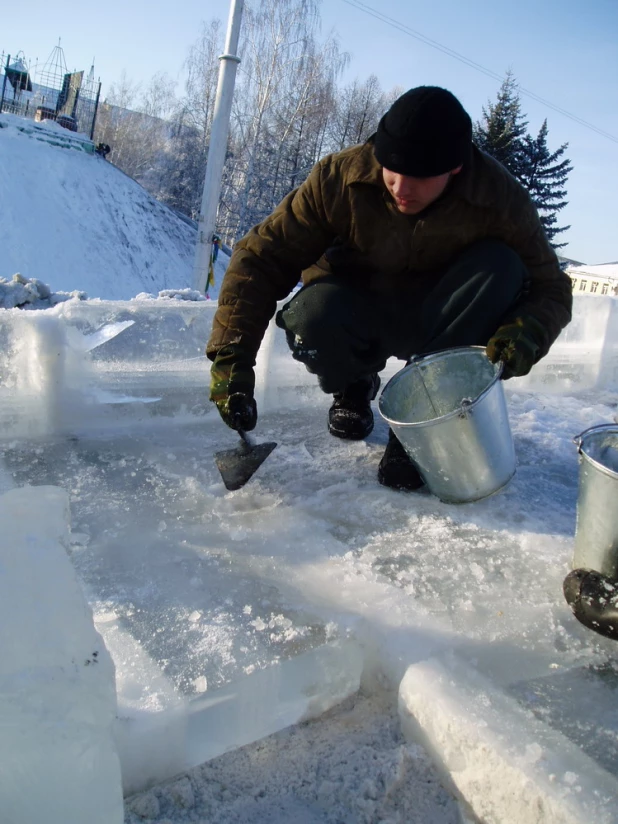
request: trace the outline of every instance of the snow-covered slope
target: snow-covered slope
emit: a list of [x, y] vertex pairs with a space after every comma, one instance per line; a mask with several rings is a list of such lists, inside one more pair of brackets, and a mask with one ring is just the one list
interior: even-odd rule
[[83, 290], [90, 298], [129, 299], [141, 292], [157, 293], [161, 290], [186, 288], [191, 285], [195, 229], [153, 198], [137, 183], [99, 156], [82, 150], [84, 142], [74, 141], [74, 149], [61, 140], [63, 130], [55, 124], [39, 124], [3, 113], [0, 117], [0, 276], [9, 279], [17, 272], [28, 278], [43, 278], [57, 291]]

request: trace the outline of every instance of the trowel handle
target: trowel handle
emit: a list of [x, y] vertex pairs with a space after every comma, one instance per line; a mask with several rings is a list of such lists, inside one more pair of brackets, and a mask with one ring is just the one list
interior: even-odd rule
[[253, 440], [250, 437], [247, 432], [238, 425], [241, 421], [243, 417], [239, 414], [236, 414], [234, 421], [235, 424], [237, 424], [234, 428], [238, 433], [244, 444], [248, 450], [252, 449], [255, 445]]
[[255, 445], [253, 441], [246, 431], [242, 429], [238, 429], [237, 431], [245, 445], [251, 450]]

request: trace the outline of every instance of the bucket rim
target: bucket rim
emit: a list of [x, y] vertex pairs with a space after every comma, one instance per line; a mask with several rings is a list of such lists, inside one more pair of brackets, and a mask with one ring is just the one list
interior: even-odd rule
[[586, 438], [599, 434], [614, 433], [618, 436], [618, 423], [603, 424], [590, 427], [572, 439], [578, 449], [578, 453], [597, 469], [607, 475], [614, 479], [618, 479], [618, 471], [612, 470], [604, 464], [589, 455], [585, 450], [585, 444]]
[[[378, 409], [382, 417], [387, 423], [406, 428], [433, 426], [453, 418], [466, 414], [481, 402], [501, 378], [504, 366], [502, 362], [492, 363], [487, 356], [485, 346], [459, 346], [439, 350], [414, 357], [401, 369], [391, 377], [382, 390], [378, 403]], [[401, 422], [387, 416], [382, 409], [382, 402], [384, 394], [393, 381], [399, 378], [403, 372], [420, 363], [452, 354], [463, 354], [467, 352], [483, 355], [494, 369], [494, 376], [482, 392], [469, 402], [462, 404], [459, 408], [440, 416], [423, 421]]]

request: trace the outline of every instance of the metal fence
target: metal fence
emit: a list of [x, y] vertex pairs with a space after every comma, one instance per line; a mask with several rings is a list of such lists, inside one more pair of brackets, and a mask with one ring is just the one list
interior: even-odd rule
[[84, 78], [84, 72], [51, 72], [43, 70], [32, 77], [24, 59], [19, 57], [12, 60], [10, 55], [6, 55], [0, 75], [0, 113], [5, 112], [38, 121], [52, 120], [70, 131], [86, 134], [92, 140], [93, 138], [101, 88], [100, 80], [95, 82], [92, 69], [88, 76]]

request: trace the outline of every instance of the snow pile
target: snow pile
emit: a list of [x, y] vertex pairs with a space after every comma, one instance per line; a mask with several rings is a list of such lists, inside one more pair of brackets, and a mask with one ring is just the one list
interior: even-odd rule
[[8, 309], [15, 308], [42, 309], [49, 308], [65, 301], [73, 299], [86, 300], [88, 296], [83, 291], [63, 292], [52, 292], [49, 286], [36, 278], [25, 278], [17, 272], [10, 281], [0, 276], [0, 308]]
[[208, 300], [208, 297], [197, 290], [187, 288], [185, 289], [169, 289], [161, 291], [156, 295], [149, 293], [141, 293], [137, 295], [135, 299], [138, 300], [172, 299], [188, 301], [203, 301]]
[[[92, 144], [92, 142], [87, 134], [79, 132], [69, 132], [67, 135], [67, 129], [56, 121], [49, 119], [43, 119], [42, 121], [33, 123], [32, 121], [28, 121], [27, 130], [33, 129], [37, 132], [45, 132], [64, 139], [68, 138], [72, 141], [87, 144]], [[18, 116], [8, 116], [12, 118], [8, 121], [15, 125], [24, 121]]]
[[[19, 272], [9, 280], [0, 276], [0, 308], [9, 309], [15, 308], [36, 309], [47, 309], [72, 299], [83, 301], [88, 300], [88, 296], [85, 292], [76, 290], [71, 292], [52, 292], [49, 285], [36, 278], [25, 278]], [[172, 300], [192, 302], [201, 302], [210, 300], [212, 296], [203, 294], [196, 290], [189, 288], [182, 289], [168, 289], [162, 290], [157, 294], [142, 292], [135, 296], [134, 300]], [[229, 260], [228, 256], [223, 256], [223, 267], [226, 267]], [[224, 270], [220, 272], [222, 278]]]

